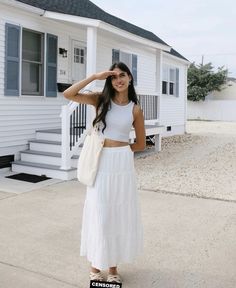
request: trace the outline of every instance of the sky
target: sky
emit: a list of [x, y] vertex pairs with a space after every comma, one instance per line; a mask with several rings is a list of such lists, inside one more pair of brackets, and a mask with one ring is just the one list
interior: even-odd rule
[[229, 70], [228, 77], [236, 77], [236, 0], [230, 0], [159, 0], [121, 0], [117, 1], [111, 0], [90, 0], [95, 4], [107, 12], [140, 27], [152, 32], [176, 50], [191, 62], [198, 64], [202, 63], [205, 64], [211, 62], [215, 69], [223, 66]]

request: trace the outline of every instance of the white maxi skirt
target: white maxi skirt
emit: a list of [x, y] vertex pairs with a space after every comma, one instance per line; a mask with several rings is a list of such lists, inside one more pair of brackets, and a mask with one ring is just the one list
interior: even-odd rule
[[131, 263], [137, 255], [143, 252], [143, 229], [141, 219], [141, 214], [137, 188], [135, 171], [134, 166], [134, 155], [129, 145], [120, 147], [104, 147], [101, 154], [98, 171], [94, 185], [87, 188], [86, 196], [83, 211], [81, 237], [80, 256], [86, 256], [93, 267], [102, 270], [116, 266], [122, 262]]

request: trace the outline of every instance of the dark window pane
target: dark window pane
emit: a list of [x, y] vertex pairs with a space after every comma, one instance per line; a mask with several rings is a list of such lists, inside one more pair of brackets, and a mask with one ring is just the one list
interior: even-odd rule
[[120, 51], [115, 49], [112, 49], [112, 64], [116, 62], [119, 62], [120, 58]]
[[169, 83], [169, 92], [170, 90], [169, 94], [171, 95], [174, 95], [174, 83]]
[[40, 88], [41, 78], [42, 68], [41, 70], [41, 65], [39, 64], [24, 62], [22, 64], [22, 94], [27, 95], [40, 95], [41, 93]]
[[162, 81], [162, 94], [167, 94], [167, 82], [166, 81]]
[[43, 64], [42, 66], [43, 58], [43, 34], [37, 32], [31, 31], [24, 29], [22, 37], [22, 95], [43, 95]]
[[41, 34], [26, 30], [23, 30], [22, 49], [22, 56], [24, 60], [34, 61], [37, 62], [41, 62], [41, 44], [42, 38]]

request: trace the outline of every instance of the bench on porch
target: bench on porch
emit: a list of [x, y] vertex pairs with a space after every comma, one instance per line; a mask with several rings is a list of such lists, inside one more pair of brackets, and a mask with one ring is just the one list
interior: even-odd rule
[[[160, 125], [154, 124], [145, 124], [146, 137], [147, 136], [154, 136], [155, 146], [155, 151], [157, 152], [161, 151], [161, 135], [163, 132], [165, 128], [165, 127]], [[130, 133], [130, 139], [133, 144], [135, 137], [135, 133], [134, 128], [133, 128]]]

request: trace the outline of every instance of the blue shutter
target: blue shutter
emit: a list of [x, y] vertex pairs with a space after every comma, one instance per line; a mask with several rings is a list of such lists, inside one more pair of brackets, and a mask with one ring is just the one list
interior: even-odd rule
[[112, 64], [116, 63], [114, 62], [119, 62], [120, 60], [120, 51], [116, 49], [112, 49]]
[[137, 55], [133, 54], [132, 55], [132, 72], [134, 85], [137, 85]]
[[180, 69], [176, 68], [176, 83], [175, 88], [176, 92], [175, 90], [175, 96], [178, 97], [179, 97], [179, 70]]
[[13, 25], [6, 22], [5, 27], [5, 95], [8, 96], [19, 96], [19, 91], [20, 59], [20, 26]]
[[49, 97], [56, 97], [57, 95], [57, 47], [57, 36], [51, 34], [47, 34], [47, 39], [46, 64], [46, 96]]

